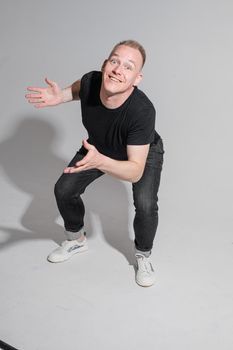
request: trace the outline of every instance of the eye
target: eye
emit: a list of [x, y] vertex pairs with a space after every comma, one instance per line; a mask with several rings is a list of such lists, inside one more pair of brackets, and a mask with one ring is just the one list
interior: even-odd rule
[[127, 65], [124, 66], [125, 69], [128, 70], [132, 71], [133, 69], [133, 67], [132, 66], [127, 64]]
[[111, 65], [112, 64], [116, 64], [117, 62], [117, 60], [113, 58], [111, 59], [110, 60]]

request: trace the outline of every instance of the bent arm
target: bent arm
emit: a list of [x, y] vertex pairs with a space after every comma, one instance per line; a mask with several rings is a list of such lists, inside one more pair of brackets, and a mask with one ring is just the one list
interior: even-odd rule
[[74, 173], [95, 168], [100, 170], [110, 175], [123, 180], [128, 181], [133, 183], [139, 181], [143, 173], [149, 149], [149, 144], [145, 145], [127, 146], [127, 151], [128, 159], [124, 161], [115, 160], [100, 153], [95, 147], [84, 140], [83, 143], [84, 146], [88, 151], [87, 155], [73, 167], [68, 167], [64, 169], [64, 173]]
[[112, 159], [108, 157], [103, 156], [102, 164], [100, 165], [99, 169], [108, 174], [118, 178], [124, 180], [134, 183], [140, 180], [143, 174], [148, 153], [149, 149], [149, 143], [148, 145], [132, 146], [133, 145], [127, 146], [127, 150], [128, 160], [126, 161], [120, 161]]

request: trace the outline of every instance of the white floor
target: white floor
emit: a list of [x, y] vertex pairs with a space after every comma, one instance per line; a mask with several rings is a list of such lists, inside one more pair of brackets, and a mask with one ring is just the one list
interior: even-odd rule
[[[150, 348], [162, 350], [178, 349], [183, 350], [191, 349], [231, 350], [233, 343], [232, 327], [233, 323], [232, 241], [231, 232], [216, 233], [177, 227], [170, 229], [166, 221], [165, 213], [161, 212], [161, 219], [153, 253], [153, 259], [156, 272], [156, 284], [149, 288], [142, 288], [136, 285], [134, 278], [131, 223], [132, 217], [128, 211], [127, 192], [122, 184], [107, 178], [98, 180], [95, 195], [89, 193], [84, 195], [87, 205], [87, 225], [89, 240], [89, 251], [73, 258], [62, 264], [52, 264], [46, 261], [46, 256], [62, 239], [62, 228], [60, 220], [56, 223], [49, 222], [49, 213], [53, 216], [54, 207], [48, 200], [50, 193], [46, 197], [37, 200], [37, 215], [32, 207], [36, 204], [25, 198], [14, 189], [8, 190], [9, 200], [4, 204], [5, 220], [1, 226], [0, 237], [1, 241], [0, 258], [1, 286], [0, 291], [0, 339], [20, 350], [101, 349], [135, 349]], [[17, 219], [18, 213], [23, 210], [22, 220]], [[99, 198], [104, 187], [105, 195]], [[112, 194], [106, 195], [110, 190]]]

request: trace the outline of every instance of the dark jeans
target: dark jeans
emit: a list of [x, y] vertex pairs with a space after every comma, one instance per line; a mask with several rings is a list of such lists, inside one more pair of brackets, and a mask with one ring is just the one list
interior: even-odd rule
[[[137, 249], [144, 252], [152, 249], [154, 239], [158, 223], [158, 192], [163, 161], [163, 154], [164, 152], [161, 138], [156, 145], [152, 144], [149, 151], [143, 175], [141, 179], [137, 182], [132, 184], [133, 195], [135, 210], [134, 226], [135, 236], [135, 245]], [[79, 173], [65, 174], [63, 173], [55, 185], [55, 195], [59, 211], [64, 221], [65, 230], [72, 232], [78, 232], [84, 227], [84, 220], [85, 208], [81, 196], [85, 191], [86, 187], [96, 179], [105, 173], [97, 169], [91, 169]], [[79, 160], [83, 158], [83, 155], [77, 153], [68, 166], [73, 166]]]

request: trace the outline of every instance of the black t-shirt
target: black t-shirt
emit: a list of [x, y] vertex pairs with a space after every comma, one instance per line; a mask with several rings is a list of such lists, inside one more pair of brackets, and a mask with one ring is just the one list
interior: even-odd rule
[[[99, 152], [111, 158], [118, 160], [127, 160], [126, 145], [142, 145], [156, 143], [160, 137], [156, 132], [154, 128], [155, 124], [155, 110], [153, 105], [146, 95], [136, 87], [132, 93], [124, 103], [120, 107], [113, 109], [106, 108], [102, 103], [100, 99], [100, 90], [102, 78], [102, 72], [93, 71], [84, 75], [81, 80], [80, 97], [81, 102], [82, 118], [83, 123], [88, 133], [88, 142], [96, 147]], [[88, 153], [83, 146], [78, 152], [84, 154]]]

